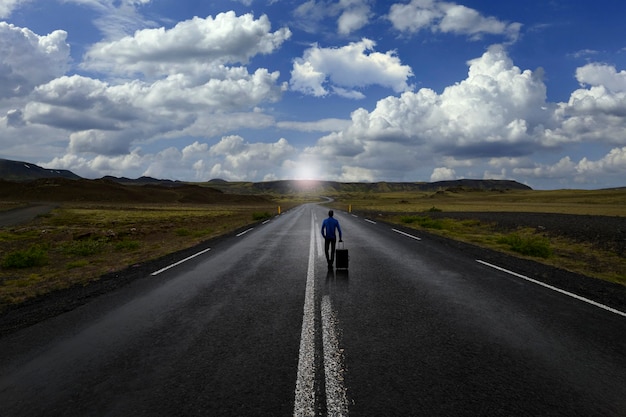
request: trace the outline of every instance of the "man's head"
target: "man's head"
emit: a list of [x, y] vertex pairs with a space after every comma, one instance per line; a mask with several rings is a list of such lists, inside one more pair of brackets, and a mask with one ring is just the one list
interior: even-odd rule
[[334, 213], [333, 210], [330, 210], [328, 213], [329, 217], [333, 217]]

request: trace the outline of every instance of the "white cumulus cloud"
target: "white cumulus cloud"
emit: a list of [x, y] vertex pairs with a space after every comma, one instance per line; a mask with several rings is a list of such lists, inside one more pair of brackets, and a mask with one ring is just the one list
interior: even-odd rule
[[626, 147], [611, 149], [605, 156], [598, 160], [591, 160], [584, 156], [577, 164], [570, 156], [564, 157], [554, 164], [543, 164], [535, 163], [534, 166], [514, 168], [512, 172], [516, 175], [527, 177], [533, 179], [557, 179], [563, 181], [572, 179], [579, 184], [595, 184], [597, 178], [602, 178], [605, 182], [607, 178], [613, 177], [618, 179], [623, 177], [625, 171], [626, 173]]
[[358, 42], [353, 42], [345, 46], [336, 48], [323, 48], [315, 45], [305, 51], [303, 57], [295, 60], [292, 72], [290, 84], [293, 90], [316, 96], [324, 96], [333, 92], [345, 95], [367, 86], [378, 85], [390, 88], [397, 92], [407, 91], [412, 87], [406, 82], [413, 74], [411, 68], [406, 65], [402, 65], [400, 60], [393, 51], [382, 53], [373, 51], [376, 43], [371, 40], [365, 38]]
[[[125, 37], [118, 41], [98, 43], [90, 50], [85, 68], [101, 68], [120, 75], [136, 71], [151, 73], [154, 78], [136, 79], [112, 78], [110, 82], [79, 75], [63, 76], [61, 67], [21, 64], [30, 88], [29, 100], [22, 108], [13, 107], [4, 119], [6, 125], [13, 128], [36, 125], [66, 131], [69, 139], [68, 150], [72, 153], [93, 153], [111, 156], [124, 154], [144, 142], [187, 135], [199, 137], [210, 137], [241, 128], [263, 128], [274, 122], [258, 108], [260, 104], [278, 101], [288, 84], [278, 82], [280, 72], [259, 68], [250, 73], [246, 67], [224, 65], [228, 61], [246, 60], [257, 54], [270, 53], [289, 37], [286, 29], [271, 33], [269, 21], [265, 16], [256, 20], [250, 14], [239, 17], [229, 12], [214, 18], [194, 19], [181, 23], [169, 31], [137, 31], [134, 37]], [[65, 38], [65, 32], [57, 32], [47, 38], [6, 25], [10, 31], [46, 47], [48, 51], [57, 51], [52, 47]], [[226, 38], [233, 49], [220, 51]]]
[[169, 175], [173, 172], [193, 166], [197, 180], [204, 181], [214, 178], [220, 178], [228, 180], [252, 180], [259, 181], [283, 177], [283, 164], [295, 155], [296, 150], [286, 139], [282, 138], [272, 143], [249, 143], [243, 137], [236, 135], [224, 136], [219, 142], [211, 146], [207, 144], [196, 142], [186, 147], [182, 151], [172, 148], [160, 153], [146, 171], [145, 175], [156, 176]]
[[[594, 184], [594, 178], [620, 177], [625, 172], [626, 104], [623, 80], [625, 72], [604, 64], [590, 64], [580, 68], [575, 74], [583, 87], [573, 92], [567, 103], [546, 103], [545, 87], [538, 74], [520, 70], [512, 64], [503, 49], [491, 48], [485, 55], [470, 62], [470, 68], [467, 79], [445, 89], [440, 96], [422, 89], [417, 94], [405, 93], [398, 99], [388, 98], [379, 102], [375, 110], [370, 113], [365, 112], [353, 119], [354, 136], [370, 131], [370, 140], [378, 141], [389, 140], [406, 141], [408, 150], [417, 147], [427, 154], [448, 161], [447, 170], [464, 161], [469, 161], [468, 167], [478, 167], [489, 157], [489, 165], [501, 167], [500, 173], [489, 175], [494, 178], [505, 178], [506, 168], [517, 178], [526, 178], [531, 181], [557, 180], [565, 183], [573, 178], [580, 184]], [[556, 151], [571, 143], [580, 144], [600, 143], [606, 146], [619, 145], [597, 161], [583, 156], [577, 163], [571, 156], [563, 156], [553, 163], [531, 163], [531, 159], [543, 149]], [[390, 118], [390, 114], [405, 115], [399, 118]], [[416, 127], [412, 136], [408, 126]], [[375, 118], [384, 119], [387, 123], [382, 124]], [[420, 162], [416, 159], [413, 166], [418, 167]], [[411, 108], [424, 110], [411, 112]], [[410, 121], [405, 126], [401, 121]], [[456, 158], [450, 163], [449, 157]], [[363, 154], [355, 154], [358, 159]], [[478, 178], [479, 171], [473, 173]]]
[[595, 63], [586, 65], [577, 69], [576, 74], [577, 79], [581, 84], [581, 88], [572, 92], [567, 103], [559, 103], [554, 116], [556, 126], [546, 132], [546, 138], [555, 142], [598, 143], [621, 146], [626, 145], [626, 71], [617, 71], [615, 67], [604, 64]]
[[523, 71], [515, 66], [502, 48], [494, 46], [480, 58], [471, 61], [467, 79], [447, 88], [439, 95], [426, 87], [416, 92], [406, 92], [398, 97], [391, 96], [379, 101], [373, 111], [369, 112], [361, 108], [352, 113], [352, 125], [343, 132], [343, 140], [349, 137], [364, 141], [409, 143], [415, 145], [424, 144], [448, 154], [463, 153], [496, 154], [519, 147], [536, 145], [536, 138], [532, 138], [533, 130], [550, 121], [541, 108], [546, 105], [546, 91], [542, 80], [529, 70]]
[[0, 0], [0, 19], [8, 18], [14, 10], [18, 9], [22, 5], [30, 2], [33, 0]]
[[58, 30], [44, 36], [38, 35], [26, 28], [22, 28], [0, 21], [0, 98], [15, 97], [28, 95], [37, 85], [47, 82], [62, 75], [68, 70], [70, 61], [70, 46], [66, 41], [67, 35], [66, 31]]
[[231, 11], [206, 18], [195, 18], [181, 22], [171, 29], [160, 28], [139, 30], [132, 36], [127, 36], [118, 40], [97, 43], [87, 52], [83, 66], [86, 69], [124, 75], [143, 74], [150, 76], [160, 76], [184, 72], [197, 72], [198, 67], [204, 69], [225, 64], [244, 63], [257, 54], [270, 54], [290, 37], [291, 33], [287, 27], [271, 33], [271, 24], [266, 14], [256, 19], [250, 14], [238, 16]]
[[338, 31], [340, 34], [347, 35], [356, 31], [368, 24], [371, 14], [371, 9], [368, 1], [360, 0], [340, 0], [339, 6], [342, 10], [340, 17], [338, 19]]
[[[546, 88], [540, 76], [528, 70], [523, 71], [514, 65], [502, 47], [494, 46], [481, 57], [469, 62], [469, 71], [466, 79], [447, 88], [440, 94], [426, 88], [379, 100], [374, 110], [358, 109], [351, 114], [352, 124], [344, 130], [332, 133], [320, 139], [315, 147], [309, 149], [309, 153], [327, 156], [333, 161], [328, 164], [349, 163], [397, 178], [414, 177], [422, 164], [432, 164], [433, 155], [440, 159], [451, 158], [465, 159], [528, 155], [542, 147], [544, 127], [552, 123], [552, 113], [544, 110], [546, 106]], [[453, 174], [442, 167], [434, 172], [435, 178]]]
[[40, 124], [70, 131], [70, 149], [75, 152], [95, 152], [109, 155], [128, 152], [134, 143], [147, 140], [157, 135], [190, 134], [220, 134], [220, 126], [226, 130], [242, 126], [254, 125], [255, 121], [266, 124], [261, 115], [251, 113], [249, 122], [240, 113], [230, 118], [223, 118], [225, 112], [238, 112], [252, 109], [260, 102], [277, 100], [283, 88], [276, 84], [278, 73], [269, 74], [265, 69], [259, 69], [253, 74], [248, 74], [244, 71], [225, 72], [227, 79], [211, 79], [200, 85], [188, 81], [184, 75], [173, 76], [151, 83], [137, 81], [116, 85], [111, 85], [102, 81], [80, 76], [61, 77], [37, 88], [32, 101], [25, 106], [23, 118], [27, 123]]
[[614, 66], [596, 63], [591, 63], [576, 69], [576, 78], [582, 86], [590, 85], [593, 86], [605, 86], [609, 91], [616, 92], [626, 92], [626, 71], [624, 70], [618, 72]]
[[337, 32], [341, 35], [348, 35], [362, 28], [368, 24], [373, 14], [371, 10], [371, 0], [341, 0], [337, 1], [331, 0], [308, 0], [297, 7], [293, 13], [298, 20], [298, 26], [307, 32], [314, 33], [318, 32], [326, 19], [337, 19]]
[[519, 35], [521, 24], [504, 22], [494, 17], [484, 16], [476, 10], [465, 6], [450, 2], [435, 0], [412, 0], [409, 4], [398, 3], [391, 6], [388, 18], [396, 29], [402, 32], [415, 33], [425, 29], [429, 29], [434, 32], [452, 33], [466, 35], [472, 38], [477, 39], [486, 34], [506, 36], [510, 40], [516, 40]]
[[430, 177], [430, 181], [433, 182], [441, 181], [452, 180], [456, 179], [456, 174], [455, 170], [447, 167], [438, 167], [433, 170], [433, 172]]

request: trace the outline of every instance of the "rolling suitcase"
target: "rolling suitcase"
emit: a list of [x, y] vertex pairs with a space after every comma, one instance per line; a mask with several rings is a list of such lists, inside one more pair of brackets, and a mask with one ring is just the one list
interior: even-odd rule
[[345, 249], [345, 246], [343, 242], [340, 242], [339, 245], [336, 250], [336, 269], [348, 269], [349, 262], [349, 258], [348, 249]]

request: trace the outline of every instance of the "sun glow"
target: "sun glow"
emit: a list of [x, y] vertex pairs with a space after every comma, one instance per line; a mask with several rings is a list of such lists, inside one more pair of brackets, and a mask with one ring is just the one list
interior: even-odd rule
[[310, 163], [299, 163], [295, 168], [295, 172], [294, 179], [299, 180], [313, 180], [318, 179], [318, 174], [316, 166]]

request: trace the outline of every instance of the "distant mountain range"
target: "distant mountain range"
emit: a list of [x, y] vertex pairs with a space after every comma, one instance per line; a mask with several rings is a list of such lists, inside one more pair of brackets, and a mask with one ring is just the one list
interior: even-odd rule
[[[330, 192], [397, 192], [430, 191], [434, 192], [445, 190], [531, 190], [531, 188], [515, 181], [509, 180], [487, 180], [461, 179], [457, 180], [430, 182], [376, 182], [372, 183], [358, 182], [343, 182], [308, 180], [287, 180], [253, 183], [251, 187], [256, 190], [270, 193], [275, 192], [281, 194], [295, 193], [304, 191], [317, 193]], [[211, 183], [212, 187], [220, 189], [220, 185]]]
[[[0, 179], [6, 181], [23, 182], [49, 178], [62, 178], [75, 180], [84, 179], [71, 171], [67, 170], [49, 169], [43, 168], [33, 163], [0, 159]], [[101, 180], [107, 180], [126, 185], [155, 185], [172, 186], [185, 185], [179, 181], [157, 179], [149, 177], [142, 177], [135, 179], [131, 179], [123, 177], [103, 176]]]
[[46, 178], [56, 178], [81, 179], [81, 177], [68, 170], [46, 169], [34, 164], [26, 162], [8, 160], [4, 159], [0, 159], [0, 178], [9, 181], [19, 181], [17, 182]]
[[[206, 187], [232, 194], [260, 194], [265, 193], [288, 194], [304, 192], [315, 193], [352, 192], [423, 191], [435, 191], [456, 189], [473, 190], [532, 190], [527, 186], [512, 180], [487, 180], [467, 179], [433, 182], [376, 182], [372, 183], [360, 182], [347, 183], [331, 181], [305, 180], [285, 180], [261, 182], [230, 182], [219, 179], [215, 179], [202, 184]], [[82, 190], [90, 182], [101, 187], [102, 183], [115, 183], [121, 185], [175, 187], [187, 187], [189, 183], [165, 179], [157, 179], [149, 177], [141, 177], [136, 179], [122, 178], [107, 176], [97, 180], [86, 180], [68, 170], [45, 169], [32, 163], [0, 159], [0, 180], [22, 183], [46, 179], [57, 179], [80, 180]]]

